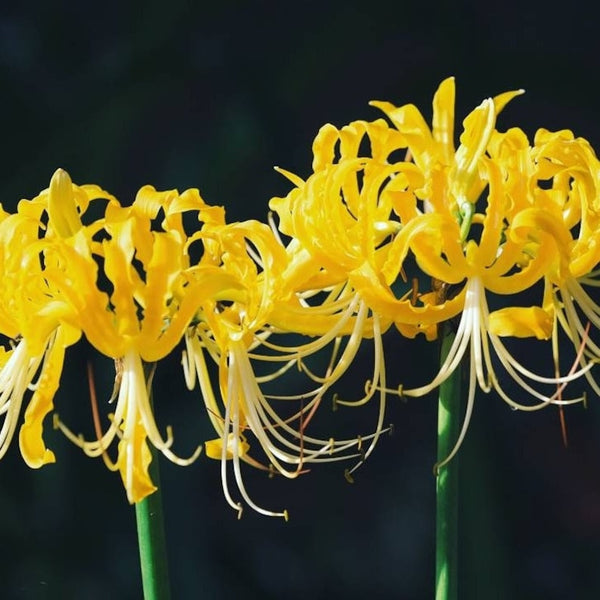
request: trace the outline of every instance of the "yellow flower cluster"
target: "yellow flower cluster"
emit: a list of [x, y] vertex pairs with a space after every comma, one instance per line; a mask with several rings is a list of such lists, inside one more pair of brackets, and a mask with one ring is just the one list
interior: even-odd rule
[[[257, 506], [244, 489], [240, 461], [292, 478], [303, 472], [307, 463], [366, 457], [362, 444], [377, 440], [383, 426], [378, 425], [376, 434], [345, 440], [311, 437], [308, 426], [327, 389], [344, 373], [358, 347], [366, 321], [363, 310], [357, 316], [355, 303], [334, 290], [320, 306], [311, 307], [309, 301], [314, 277], [305, 257], [284, 246], [270, 227], [255, 221], [226, 224], [222, 207], [207, 206], [196, 190], [158, 192], [150, 186], [142, 187], [131, 206], [123, 207], [116, 198], [95, 185], [74, 186], [67, 172], [59, 169], [52, 177], [49, 188], [32, 200], [22, 200], [15, 215], [2, 212], [0, 226], [0, 268], [4, 281], [0, 318], [1, 333], [11, 339], [10, 350], [3, 350], [0, 377], [0, 409], [3, 415], [0, 452], [5, 453], [18, 423], [22, 404], [32, 390], [18, 438], [26, 464], [37, 468], [56, 459], [43, 440], [43, 421], [53, 408], [67, 348], [84, 336], [93, 348], [116, 362], [114, 410], [107, 429], [91, 441], [73, 433], [55, 412], [54, 424], [89, 456], [102, 456], [109, 469], [119, 470], [130, 502], [138, 502], [156, 489], [148, 473], [151, 458], [149, 443], [175, 463], [186, 466], [198, 457], [200, 446], [189, 459], [174, 454], [172, 433], [161, 434], [156, 424], [149, 392], [154, 365], [184, 343], [184, 376], [190, 390], [199, 384], [208, 415], [219, 438], [205, 443], [206, 455], [222, 461], [223, 488], [228, 502], [240, 511], [229, 490], [227, 472], [230, 458], [238, 489], [245, 502], [263, 514], [287, 517], [286, 511], [275, 513]], [[299, 395], [266, 397], [263, 387], [294, 368], [298, 366], [307, 383]], [[279, 333], [326, 328], [327, 334], [294, 346], [281, 346]], [[322, 373], [312, 371], [305, 359], [321, 351], [332, 354]], [[249, 452], [248, 432], [257, 439], [264, 454], [263, 463]], [[218, 366], [218, 383], [211, 382], [206, 356]], [[186, 233], [184, 216], [198, 224], [191, 234]], [[106, 453], [115, 441], [118, 455], [113, 463]], [[351, 330], [351, 342], [343, 350], [342, 337]], [[255, 375], [255, 364], [263, 366], [260, 376]], [[93, 203], [102, 203], [99, 209], [89, 210]]]
[[[60, 168], [37, 198], [21, 201], [15, 214], [0, 211], [0, 333], [12, 341], [0, 357], [0, 456], [6, 452], [26, 404], [18, 438], [25, 463], [36, 468], [56, 459], [43, 440], [43, 420], [52, 411], [67, 349], [84, 337], [93, 348], [116, 362], [114, 409], [108, 428], [91, 441], [74, 434], [55, 413], [53, 423], [89, 456], [102, 456], [108, 467], [120, 472], [129, 501], [136, 502], [156, 490], [147, 470], [151, 460], [150, 444], [176, 464], [190, 464], [201, 450], [184, 459], [172, 452], [173, 432], [161, 433], [155, 421], [150, 392], [153, 365], [183, 345], [183, 371], [188, 388], [198, 385], [217, 439], [204, 443], [205, 454], [221, 461], [222, 485], [227, 502], [241, 513], [241, 505], [229, 489], [230, 468], [241, 499], [259, 513], [287, 517], [256, 505], [244, 488], [241, 461], [293, 479], [311, 463], [356, 458], [355, 469], [370, 454], [383, 430], [387, 396], [424, 396], [448, 379], [469, 351], [470, 371], [466, 418], [452, 457], [466, 433], [477, 386], [487, 392], [493, 389], [512, 407], [529, 410], [580, 400], [562, 400], [563, 387], [583, 374], [598, 394], [600, 389], [591, 373], [600, 351], [586, 323], [600, 327], [600, 308], [585, 290], [598, 284], [596, 269], [600, 259], [600, 164], [588, 142], [567, 131], [538, 131], [532, 144], [521, 129], [496, 130], [496, 116], [520, 90], [485, 100], [465, 118], [458, 148], [454, 144], [454, 80], [446, 79], [435, 94], [431, 129], [415, 106], [373, 102], [389, 120], [355, 121], [339, 129], [326, 124], [313, 141], [313, 172], [305, 179], [279, 169], [294, 185], [288, 195], [269, 202], [279, 221], [227, 223], [222, 207], [206, 205], [196, 189], [161, 192], [145, 185], [129, 207], [96, 185], [76, 186]], [[379, 416], [373, 433], [346, 440], [311, 436], [310, 425], [324, 398], [352, 364], [364, 339], [373, 344], [373, 374], [362, 397], [337, 403], [357, 406], [378, 398]], [[448, 356], [433, 379], [417, 388], [387, 386], [383, 334], [394, 329], [407, 337], [436, 338], [439, 324], [457, 318], [456, 337]], [[551, 377], [526, 370], [509, 352], [502, 337], [552, 339], [556, 366]], [[575, 364], [566, 375], [558, 367], [558, 335], [565, 331], [575, 350]], [[494, 361], [535, 401], [531, 404], [518, 403], [500, 384]], [[299, 393], [275, 395], [286, 377], [303, 382]], [[539, 288], [538, 305], [513, 305], [522, 292]], [[510, 297], [501, 310], [488, 309], [489, 295]], [[114, 463], [106, 453], [114, 442], [118, 448]], [[250, 449], [254, 438], [262, 450], [259, 458]]]
[[[486, 393], [493, 389], [514, 409], [535, 410], [553, 404], [566, 404], [583, 399], [561, 400], [565, 384], [585, 374], [598, 394], [600, 390], [589, 372], [600, 349], [589, 337], [581, 317], [598, 327], [600, 308], [581, 287], [595, 283], [594, 269], [600, 260], [598, 235], [600, 164], [588, 142], [567, 131], [538, 130], [532, 146], [523, 130], [514, 127], [503, 134], [495, 128], [497, 115], [520, 91], [508, 92], [482, 102], [465, 118], [457, 149], [454, 144], [454, 79], [443, 80], [433, 99], [433, 123], [431, 129], [414, 104], [396, 107], [386, 102], [373, 102], [390, 120], [356, 121], [338, 130], [326, 124], [315, 138], [313, 172], [305, 181], [284, 172], [296, 187], [284, 198], [272, 199], [271, 208], [279, 215], [281, 231], [302, 245], [326, 273], [335, 273], [380, 325], [379, 332], [392, 324], [405, 336], [412, 337], [420, 333], [434, 340], [440, 323], [460, 316], [454, 342], [437, 375], [430, 382], [416, 388], [385, 389], [383, 370], [377, 374], [370, 387], [407, 397], [424, 396], [450, 377], [468, 351], [470, 370], [466, 415], [458, 442], [444, 463], [451, 459], [463, 440], [472, 412], [477, 385]], [[501, 338], [505, 336], [548, 340], [554, 337], [554, 362], [558, 365], [557, 323], [567, 333], [577, 351], [575, 365], [567, 375], [542, 376], [529, 371], [510, 354]], [[493, 364], [495, 359], [535, 403], [531, 405], [519, 403], [503, 389]], [[520, 293], [540, 287], [540, 305], [511, 306]], [[488, 307], [488, 294], [501, 295], [507, 306], [491, 312]], [[538, 386], [557, 386], [553, 394], [541, 392]], [[424, 294], [418, 290], [425, 282], [430, 287]]]

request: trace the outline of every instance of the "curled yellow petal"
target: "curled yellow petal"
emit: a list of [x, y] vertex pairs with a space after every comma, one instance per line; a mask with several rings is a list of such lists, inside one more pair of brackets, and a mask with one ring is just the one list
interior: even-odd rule
[[472, 191], [476, 178], [479, 159], [483, 156], [493, 130], [495, 122], [494, 102], [490, 99], [486, 99], [463, 120], [464, 130], [460, 137], [461, 144], [455, 153], [454, 165], [450, 174], [452, 181], [451, 185], [454, 196], [459, 202], [467, 200], [473, 201]]
[[78, 213], [71, 179], [68, 173], [62, 169], [57, 169], [51, 179], [49, 188], [48, 211], [50, 222], [55, 232], [62, 238], [67, 238], [72, 236], [81, 228], [82, 224]]
[[546, 340], [551, 337], [554, 324], [553, 316], [538, 306], [532, 306], [528, 307], [508, 307], [492, 312], [489, 317], [489, 329], [490, 333], [500, 336], [509, 336], [521, 338], [534, 337], [541, 340]]
[[39, 468], [46, 464], [55, 462], [55, 456], [53, 452], [46, 448], [42, 437], [43, 431], [43, 422], [46, 416], [53, 408], [53, 398], [59, 386], [64, 361], [65, 347], [60, 330], [46, 356], [35, 391], [24, 414], [24, 422], [20, 429], [19, 436], [19, 444], [22, 456], [27, 465], [32, 468]]
[[[249, 444], [244, 439], [234, 435], [233, 433], [230, 433], [227, 440], [226, 459], [232, 459], [234, 454], [233, 452], [235, 443], [238, 445], [238, 456], [242, 457], [245, 456], [249, 449]], [[216, 438], [218, 439], [209, 440], [204, 443], [205, 451], [206, 455], [210, 458], [220, 460], [222, 459], [223, 447], [223, 442], [222, 438]]]
[[119, 442], [117, 466], [120, 472], [127, 494], [128, 499], [130, 503], [137, 503], [158, 489], [151, 480], [148, 470], [153, 457], [146, 441], [147, 436], [146, 431], [140, 417], [136, 423], [134, 429], [133, 439], [123, 439]]
[[444, 164], [451, 165], [455, 153], [454, 144], [454, 116], [455, 94], [455, 86], [454, 77], [450, 77], [442, 81], [434, 96], [433, 105], [433, 114], [432, 131], [434, 139], [439, 145], [439, 151]]

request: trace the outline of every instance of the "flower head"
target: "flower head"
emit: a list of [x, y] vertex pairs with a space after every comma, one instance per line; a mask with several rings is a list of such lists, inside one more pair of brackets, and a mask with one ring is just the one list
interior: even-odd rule
[[[285, 248], [270, 228], [255, 221], [239, 223], [206, 223], [198, 236], [203, 241], [205, 251], [198, 265], [188, 270], [191, 279], [207, 264], [217, 266], [236, 283], [204, 304], [186, 338], [185, 373], [190, 389], [198, 380], [210, 419], [218, 435], [217, 439], [205, 442], [207, 456], [220, 460], [223, 490], [228, 503], [241, 513], [242, 506], [230, 494], [227, 463], [231, 461], [238, 490], [246, 503], [262, 514], [287, 517], [287, 511], [275, 512], [263, 508], [252, 500], [245, 488], [240, 465], [241, 461], [289, 478], [298, 477], [310, 463], [360, 457], [361, 438], [342, 440], [316, 438], [308, 433], [309, 424], [325, 392], [346, 371], [343, 366], [330, 367], [325, 375], [316, 374], [306, 366], [307, 357], [331, 345], [336, 353], [345, 324], [354, 318], [362, 331], [366, 310], [362, 308], [355, 317], [356, 302], [348, 307], [343, 299], [333, 308], [313, 311], [289, 281], [299, 281], [306, 265], [295, 259], [293, 249]], [[286, 373], [296, 364], [314, 388], [298, 394], [272, 396], [263, 389]], [[273, 340], [281, 335], [311, 333], [326, 323], [328, 330], [317, 339], [296, 345], [283, 345]], [[209, 355], [218, 365], [221, 403], [217, 398], [210, 380], [205, 354]], [[342, 361], [355, 351], [360, 336], [355, 335], [342, 354]], [[265, 459], [257, 458], [251, 444], [250, 435], [257, 440]], [[341, 310], [345, 315], [341, 323], [330, 315]], [[255, 372], [257, 366], [264, 372], [259, 375]]]
[[[114, 463], [105, 458], [109, 467], [120, 471], [130, 502], [137, 502], [155, 489], [148, 473], [150, 459], [148, 440], [169, 459], [180, 465], [187, 465], [199, 455], [200, 447], [187, 459], [180, 458], [171, 451], [172, 435], [168, 428], [166, 437], [159, 432], [155, 422], [149, 392], [150, 382], [144, 370], [144, 363], [153, 363], [168, 355], [181, 340], [194, 315], [205, 299], [218, 292], [226, 283], [218, 269], [207, 266], [200, 270], [193, 282], [184, 279], [183, 272], [187, 268], [186, 239], [180, 213], [189, 210], [203, 211], [206, 206], [196, 190], [189, 190], [180, 196], [177, 192], [157, 192], [151, 187], [141, 189], [132, 207], [125, 208], [116, 202], [109, 203], [103, 218], [81, 228], [69, 239], [48, 240], [46, 251], [48, 259], [45, 275], [66, 301], [71, 311], [73, 323], [82, 331], [91, 345], [104, 355], [114, 359], [118, 367], [116, 403], [109, 427], [97, 440], [87, 441], [75, 435], [57, 418], [55, 423], [90, 456], [104, 455], [114, 440], [118, 439], [118, 456]], [[154, 222], [161, 210], [164, 217], [159, 230], [154, 230]]]
[[[462, 440], [472, 408], [477, 383], [484, 391], [496, 390], [511, 406], [530, 409], [562, 402], [560, 391], [567, 382], [589, 371], [586, 366], [565, 376], [542, 377], [523, 367], [508, 351], [498, 335], [548, 339], [555, 329], [547, 294], [543, 306], [510, 306], [490, 315], [487, 296], [492, 293], [509, 299], [553, 277], [553, 281], [563, 278], [573, 257], [573, 241], [569, 231], [583, 212], [588, 213], [576, 255], [584, 266], [596, 262], [584, 249], [593, 237], [595, 217], [588, 214], [595, 183], [580, 166], [596, 159], [583, 142], [567, 150], [564, 145], [568, 135], [538, 135], [536, 147], [530, 146], [524, 133], [514, 128], [504, 135], [495, 129], [496, 116], [521, 90], [486, 99], [465, 118], [458, 148], [454, 146], [454, 80], [448, 79], [441, 83], [433, 101], [433, 125], [431, 129], [414, 105], [396, 106], [386, 102], [371, 103], [385, 112], [394, 127], [379, 120], [372, 123], [357, 122], [338, 130], [329, 125], [322, 128], [314, 143], [313, 174], [305, 181], [287, 174], [296, 187], [286, 198], [271, 200], [271, 207], [280, 215], [280, 228], [311, 255], [320, 268], [344, 282], [382, 323], [393, 322], [402, 333], [411, 337], [420, 332], [433, 340], [439, 323], [460, 315], [457, 335], [449, 356], [431, 383], [411, 389], [399, 388], [404, 396], [422, 396], [441, 384], [452, 373], [470, 347], [471, 369], [468, 406]], [[494, 353], [513, 380], [539, 402], [531, 407], [516, 402], [503, 390], [491, 360]], [[457, 290], [455, 294], [419, 293], [418, 288], [426, 280]], [[580, 182], [565, 200], [567, 173]], [[559, 386], [554, 395], [538, 390], [537, 385]], [[554, 177], [552, 190], [545, 190], [538, 180]], [[397, 294], [406, 278], [412, 282], [407, 294]], [[398, 158], [397, 150], [405, 151], [404, 160]], [[383, 387], [380, 378], [373, 385]]]

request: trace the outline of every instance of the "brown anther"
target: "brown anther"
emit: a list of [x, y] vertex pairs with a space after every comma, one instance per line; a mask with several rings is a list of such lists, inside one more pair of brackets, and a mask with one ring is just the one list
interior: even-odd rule
[[411, 295], [410, 302], [412, 306], [415, 306], [417, 302], [419, 296], [418, 285], [418, 280], [417, 278], [413, 278], [411, 284]]
[[435, 295], [435, 304], [440, 305], [445, 303], [447, 298], [447, 293], [451, 285], [436, 278], [431, 278], [431, 288]]

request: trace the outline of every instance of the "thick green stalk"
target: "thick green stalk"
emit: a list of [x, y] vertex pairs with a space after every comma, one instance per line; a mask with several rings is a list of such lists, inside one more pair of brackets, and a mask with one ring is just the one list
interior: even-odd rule
[[[144, 600], [171, 600], [163, 513], [159, 465], [156, 449], [150, 444], [152, 459], [148, 471], [151, 479], [158, 489], [135, 505], [137, 527], [138, 543], [140, 558]], [[151, 389], [154, 372], [155, 364], [144, 365], [145, 374], [150, 392], [150, 404], [153, 405]]]
[[[456, 455], [451, 461], [437, 469], [436, 490], [436, 600], [457, 600], [457, 543], [458, 533], [457, 529], [458, 511], [458, 459]], [[438, 436], [437, 459], [438, 464], [446, 459], [454, 447], [459, 433], [461, 404], [460, 397], [460, 388], [461, 370], [460, 365], [447, 380], [440, 386], [438, 408]], [[442, 340], [440, 364], [444, 362], [455, 337], [452, 327], [448, 322], [441, 326]]]
[[161, 489], [159, 478], [158, 458], [153, 447], [153, 459], [149, 470], [150, 476], [159, 489], [135, 505], [137, 526], [138, 543], [140, 555], [144, 600], [170, 600], [170, 592], [167, 556], [162, 506]]

